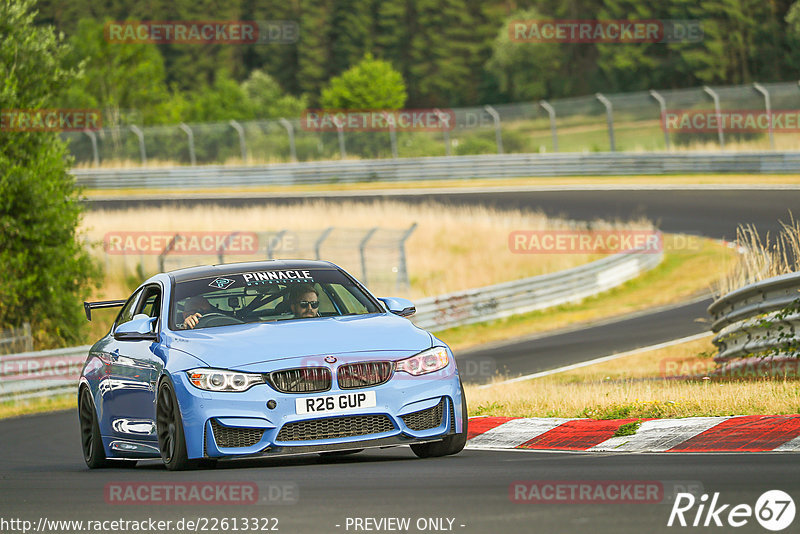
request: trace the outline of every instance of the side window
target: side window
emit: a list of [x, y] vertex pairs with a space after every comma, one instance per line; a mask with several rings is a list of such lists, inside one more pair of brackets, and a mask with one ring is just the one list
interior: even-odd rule
[[359, 301], [347, 288], [339, 284], [332, 284], [331, 286], [342, 301], [347, 309], [348, 313], [363, 314], [368, 313], [366, 306]]
[[134, 313], [135, 308], [141, 294], [141, 290], [135, 294], [131, 297], [122, 309], [116, 319], [113, 326], [115, 328], [119, 325], [132, 320]]
[[160, 304], [161, 296], [161, 292], [159, 286], [149, 286], [144, 289], [144, 293], [138, 308], [139, 309], [138, 313], [142, 313], [147, 315], [150, 317], [158, 317], [160, 314], [161, 302]]

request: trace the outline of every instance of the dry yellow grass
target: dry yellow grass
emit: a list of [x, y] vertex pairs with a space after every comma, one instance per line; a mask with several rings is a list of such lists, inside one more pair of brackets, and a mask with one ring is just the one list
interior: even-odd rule
[[603, 419], [634, 417], [647, 418], [800, 413], [800, 388], [797, 381], [783, 379], [717, 382], [712, 380], [662, 380], [665, 371], [707, 368], [715, 350], [709, 337], [679, 345], [632, 355], [570, 371], [527, 381], [496, 385], [486, 388], [471, 386], [465, 387], [470, 415], [537, 417], [587, 417]]
[[[367, 203], [332, 203], [321, 201], [310, 201], [299, 205], [241, 208], [207, 207], [179, 208], [170, 207], [121, 211], [94, 211], [87, 213], [82, 228], [93, 243], [101, 243], [105, 234], [111, 232], [265, 231], [275, 231], [288, 228], [293, 231], [322, 230], [329, 226], [366, 229], [376, 226], [403, 230], [415, 222], [419, 225], [406, 244], [412, 298], [436, 295], [566, 269], [601, 257], [584, 254], [513, 254], [508, 247], [508, 234], [514, 230], [564, 229], [575, 225], [566, 221], [550, 219], [538, 212], [504, 211], [483, 207], [450, 207], [429, 203], [410, 205], [386, 201]], [[157, 255], [105, 256], [99, 246], [94, 251], [105, 263], [111, 276], [108, 284], [97, 297], [106, 297], [120, 289], [120, 274], [133, 275], [137, 263], [142, 263], [146, 274], [157, 271]], [[592, 227], [651, 228], [648, 221], [606, 223], [596, 220]], [[341, 265], [358, 275], [361, 267], [355, 254]], [[216, 263], [216, 256], [202, 258], [191, 257], [192, 262]], [[358, 244], [354, 237], [353, 250], [357, 251]], [[253, 259], [238, 256], [237, 260]]]
[[716, 294], [722, 295], [749, 284], [779, 275], [800, 271], [800, 221], [795, 220], [790, 212], [790, 222], [781, 222], [781, 229], [779, 233], [773, 236], [768, 233], [762, 240], [755, 225], [740, 225], [737, 229], [737, 243], [741, 248], [742, 253], [733, 267], [719, 282], [715, 287]]
[[188, 194], [197, 194], [268, 193], [286, 193], [332, 191], [353, 191], [416, 190], [438, 188], [458, 189], [463, 188], [486, 188], [565, 187], [575, 186], [620, 185], [646, 185], [650, 186], [667, 185], [754, 185], [760, 186], [800, 184], [800, 174], [769, 174], [747, 175], [724, 174], [722, 175], [663, 175], [544, 177], [528, 177], [495, 179], [481, 178], [461, 180], [423, 180], [408, 182], [369, 182], [328, 184], [244, 186], [237, 187], [211, 188], [183, 189], [178, 193], [163, 189], [88, 189], [83, 192], [88, 198], [97, 198], [127, 196], [132, 197], [150, 196], [167, 197], [183, 197]]

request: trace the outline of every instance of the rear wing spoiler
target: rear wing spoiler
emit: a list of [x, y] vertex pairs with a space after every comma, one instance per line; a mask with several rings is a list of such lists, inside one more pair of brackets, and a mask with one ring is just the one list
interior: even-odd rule
[[91, 321], [91, 310], [94, 309], [111, 308], [124, 306], [128, 299], [123, 299], [121, 300], [98, 301], [94, 302], [84, 302], [84, 308], [87, 320]]

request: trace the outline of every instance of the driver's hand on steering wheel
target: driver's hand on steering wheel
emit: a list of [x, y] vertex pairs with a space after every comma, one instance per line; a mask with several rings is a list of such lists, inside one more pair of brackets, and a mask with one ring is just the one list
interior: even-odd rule
[[184, 319], [184, 327], [188, 329], [193, 329], [198, 324], [199, 320], [203, 315], [199, 313], [194, 313]]

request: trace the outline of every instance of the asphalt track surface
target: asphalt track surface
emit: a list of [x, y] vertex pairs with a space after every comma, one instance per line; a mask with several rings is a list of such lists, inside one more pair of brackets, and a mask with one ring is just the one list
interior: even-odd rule
[[[137, 468], [89, 471], [82, 462], [76, 414], [72, 411], [3, 420], [0, 441], [0, 532], [22, 532], [2, 526], [2, 520], [77, 519], [169, 520], [234, 517], [278, 518], [278, 533], [369, 532], [346, 527], [348, 518], [411, 517], [409, 532], [444, 532], [449, 530], [417, 529], [418, 518], [453, 518], [452, 531], [470, 533], [530, 532], [543, 533], [638, 533], [688, 531], [730, 532], [732, 527], [666, 527], [672, 505], [610, 502], [539, 504], [513, 502], [509, 490], [514, 481], [658, 481], [673, 489], [675, 481], [708, 494], [720, 492], [720, 503], [754, 505], [760, 494], [771, 489], [785, 490], [800, 504], [800, 466], [796, 455], [783, 453], [737, 454], [627, 454], [491, 451], [465, 451], [454, 457], [419, 460], [406, 448], [386, 449], [333, 460], [310, 456], [224, 463], [215, 470], [169, 473], [157, 461], [142, 462]], [[777, 219], [787, 219], [788, 210], [800, 205], [800, 191], [568, 191], [432, 195], [391, 197], [412, 202], [428, 199], [461, 204], [482, 204], [533, 210], [580, 219], [646, 216], [658, 222], [663, 230], [732, 239], [738, 223], [755, 223], [762, 231], [778, 229]], [[487, 361], [511, 373], [529, 373], [688, 335], [706, 329], [703, 301], [615, 321], [604, 325], [523, 340], [461, 355], [462, 366]], [[110, 484], [129, 482], [171, 483], [198, 481], [256, 483], [263, 491], [269, 484], [297, 489], [295, 504], [159, 506], [110, 504], [105, 496]], [[214, 203], [229, 205], [269, 205], [303, 200], [297, 197], [222, 199]], [[151, 200], [94, 202], [92, 208], [119, 208], [159, 204]], [[766, 532], [753, 518], [736, 532]], [[787, 531], [797, 531], [798, 518]], [[692, 521], [697, 505], [686, 518]]]
[[[420, 518], [452, 518], [454, 533], [643, 533], [685, 531], [731, 532], [731, 527], [689, 528], [667, 527], [676, 484], [708, 494], [720, 492], [719, 503], [755, 505], [760, 494], [771, 489], [780, 489], [800, 500], [800, 464], [792, 454], [623, 454], [496, 451], [469, 451], [452, 457], [419, 460], [406, 448], [387, 449], [336, 459], [325, 459], [312, 455], [281, 459], [236, 461], [221, 465], [215, 470], [171, 473], [154, 461], [142, 462], [134, 469], [111, 469], [88, 471], [81, 458], [76, 414], [63, 412], [4, 420], [0, 452], [0, 519], [18, 518], [37, 524], [40, 518], [55, 520], [172, 520], [206, 518], [278, 518], [278, 533], [333, 533], [358, 532], [346, 526], [347, 518], [409, 517], [412, 521], [408, 532], [443, 532], [431, 529], [417, 530], [415, 523]], [[140, 481], [155, 484], [195, 482], [228, 482], [256, 484], [262, 493], [268, 486], [293, 489], [293, 504], [209, 505], [122, 505], [107, 501], [111, 485]], [[657, 504], [606, 502], [544, 504], [512, 501], [509, 489], [515, 481], [542, 481], [650, 481], [664, 483], [665, 493]], [[767, 532], [752, 520], [737, 532]], [[796, 532], [799, 517], [786, 532]], [[698, 506], [685, 516], [692, 522]]]

